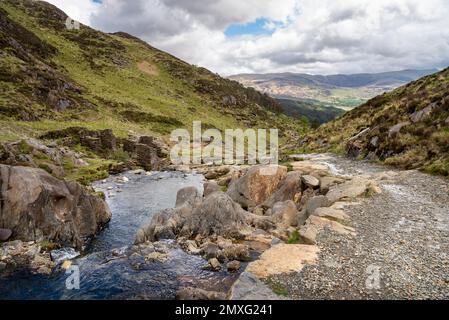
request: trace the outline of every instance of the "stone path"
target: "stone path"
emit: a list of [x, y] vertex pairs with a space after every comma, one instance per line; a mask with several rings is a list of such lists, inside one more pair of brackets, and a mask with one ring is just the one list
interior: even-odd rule
[[[270, 281], [285, 289], [290, 299], [449, 299], [449, 180], [428, 175], [415, 171], [398, 171], [388, 176], [394, 178], [381, 181], [380, 185], [383, 192], [372, 197], [358, 199], [359, 204], [343, 208], [351, 218], [350, 226], [356, 229], [356, 236], [348, 236], [334, 233], [328, 230], [321, 232], [317, 238], [320, 251], [317, 264], [305, 266], [300, 273], [285, 274], [272, 277]], [[310, 160], [328, 165], [334, 174], [347, 175], [380, 175], [391, 169], [332, 156], [319, 155], [312, 156]]]

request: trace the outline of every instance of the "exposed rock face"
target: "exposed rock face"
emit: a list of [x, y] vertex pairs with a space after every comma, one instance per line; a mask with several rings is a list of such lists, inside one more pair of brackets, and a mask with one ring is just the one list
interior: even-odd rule
[[307, 216], [307, 217], [313, 214], [314, 214], [315, 210], [322, 207], [328, 207], [333, 203], [325, 196], [319, 195], [321, 196], [317, 196], [313, 197], [307, 201], [304, 207], [305, 212]]
[[317, 237], [323, 229], [327, 228], [337, 233], [346, 235], [351, 234], [355, 234], [355, 230], [338, 222], [314, 215], [310, 216], [305, 225], [301, 227], [299, 232], [302, 242], [309, 245], [313, 245], [317, 244]]
[[18, 267], [26, 268], [33, 273], [42, 274], [50, 274], [55, 264], [51, 259], [49, 252], [43, 252], [39, 244], [27, 242], [23, 242], [19, 240], [8, 242], [0, 245], [0, 274], [7, 274], [14, 271]]
[[182, 228], [180, 234], [184, 236], [193, 236], [200, 235], [205, 237], [213, 235], [218, 235], [229, 238], [241, 238], [240, 231], [246, 227], [246, 212], [226, 194], [217, 192], [208, 197], [197, 207], [193, 209], [191, 216], [186, 219]]
[[133, 160], [139, 165], [143, 167], [147, 170], [160, 170], [169, 165], [168, 160], [165, 160], [169, 153], [168, 147], [163, 140], [154, 137], [148, 136], [135, 137], [131, 136], [127, 139], [120, 139], [116, 138], [111, 129], [96, 131], [91, 130], [81, 127], [71, 127], [66, 129], [49, 132], [41, 137], [44, 139], [64, 139], [67, 146], [71, 146], [79, 144], [88, 148], [97, 154], [107, 158], [111, 157], [115, 151], [120, 150], [126, 151]]
[[177, 208], [164, 210], [155, 215], [149, 225], [144, 227], [138, 231], [136, 243], [141, 243], [147, 241], [155, 241], [161, 239], [171, 239], [182, 236], [189, 238], [194, 237], [199, 235], [205, 237], [213, 235], [218, 235], [229, 238], [241, 238], [239, 232], [247, 226], [246, 221], [246, 212], [227, 195], [221, 192], [217, 192], [210, 195], [202, 201], [193, 201], [180, 200], [190, 198], [184, 194], [193, 195], [187, 189], [183, 189], [178, 192], [177, 202], [179, 205]]
[[228, 192], [229, 196], [235, 201], [240, 204], [245, 208], [253, 208], [267, 200], [273, 193], [275, 193], [279, 186], [281, 181], [286, 177], [287, 172], [287, 168], [282, 166], [255, 166], [250, 168], [244, 176], [235, 181], [231, 182]]
[[199, 200], [200, 196], [200, 195], [197, 188], [193, 187], [187, 187], [178, 191], [177, 196], [176, 203], [176, 207], [178, 207], [182, 206], [186, 204], [194, 204], [196, 200]]
[[11, 236], [12, 235], [12, 231], [9, 229], [2, 229], [4, 228], [0, 229], [0, 242], [3, 242], [8, 240]]
[[320, 183], [319, 179], [318, 179], [313, 176], [308, 175], [304, 175], [303, 177], [302, 175], [302, 181], [306, 186], [314, 189], [319, 187]]
[[408, 122], [402, 122], [395, 125], [389, 129], [389, 138], [391, 138], [397, 135], [401, 130], [403, 128], [411, 124], [409, 123], [411, 122], [406, 121]]
[[19, 239], [23, 241], [40, 241], [44, 239], [79, 248], [83, 247], [88, 239], [94, 235], [100, 228], [110, 220], [111, 214], [107, 205], [103, 200], [87, 192], [77, 183], [58, 180], [43, 170], [34, 168], [0, 165], [0, 188], [2, 203], [0, 214], [0, 224], [13, 232], [13, 239]]
[[319, 248], [315, 246], [305, 245], [299, 245], [279, 244], [264, 252], [260, 258], [260, 259], [249, 264], [246, 271], [250, 272], [260, 278], [267, 278], [272, 275], [295, 272], [300, 272], [305, 264], [314, 264], [318, 257]]
[[283, 227], [287, 228], [291, 226], [296, 226], [298, 222], [298, 217], [299, 213], [297, 209], [296, 205], [293, 201], [289, 200], [284, 202], [279, 202], [274, 205], [272, 209], [272, 214], [274, 222], [279, 224]]
[[109, 129], [98, 131], [89, 130], [85, 128], [81, 127], [71, 127], [66, 129], [55, 131], [49, 132], [41, 137], [43, 139], [55, 139], [66, 138], [69, 145], [79, 143], [84, 146], [90, 149], [96, 153], [102, 155], [109, 155], [117, 149], [117, 140], [113, 133], [111, 129]]
[[262, 205], [266, 207], [272, 207], [275, 203], [290, 200], [295, 201], [293, 202], [298, 203], [301, 197], [302, 193], [302, 189], [301, 174], [298, 172], [288, 172], [284, 180], [282, 180], [278, 188], [278, 190], [273, 193]]
[[332, 203], [341, 200], [349, 199], [358, 197], [362, 195], [370, 189], [375, 183], [368, 179], [357, 177], [353, 179], [330, 189], [326, 196]]
[[206, 182], [204, 185], [204, 191], [203, 196], [206, 197], [213, 193], [221, 191], [221, 187], [215, 182], [211, 181], [212, 182]]
[[230, 291], [229, 300], [236, 300], [240, 301], [245, 300], [277, 300], [282, 299], [277, 295], [252, 273], [246, 271], [241, 274], [239, 278], [234, 284]]
[[72, 151], [66, 147], [48, 146], [34, 139], [27, 139], [0, 145], [0, 163], [15, 166], [24, 166], [38, 168], [42, 168], [56, 177], [61, 178], [65, 175], [64, 162], [70, 162], [76, 167], [83, 167], [89, 165], [81, 158], [82, 154]]

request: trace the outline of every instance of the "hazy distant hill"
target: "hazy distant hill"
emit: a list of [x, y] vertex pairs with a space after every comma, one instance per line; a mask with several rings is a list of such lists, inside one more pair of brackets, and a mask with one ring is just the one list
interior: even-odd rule
[[328, 107], [311, 103], [310, 102], [294, 100], [284, 99], [276, 99], [282, 107], [285, 113], [291, 117], [300, 119], [305, 117], [312, 126], [312, 127], [316, 127], [324, 123], [331, 121], [340, 116], [345, 112], [342, 109], [333, 107]]
[[437, 72], [439, 70], [404, 70], [395, 72], [353, 74], [347, 75], [341, 74], [325, 76], [321, 75], [300, 74], [290, 73], [266, 74], [243, 74], [232, 76], [229, 78], [237, 81], [248, 87], [252, 87], [258, 90], [269, 94], [278, 98], [314, 100], [322, 104], [330, 105], [346, 109], [351, 109], [382, 93], [390, 91], [396, 88], [427, 75]]

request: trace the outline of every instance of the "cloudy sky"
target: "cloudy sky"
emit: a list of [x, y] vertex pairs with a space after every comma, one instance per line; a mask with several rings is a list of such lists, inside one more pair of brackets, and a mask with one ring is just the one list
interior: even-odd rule
[[223, 75], [242, 73], [299, 72], [318, 74], [377, 72], [414, 68], [419, 69], [449, 67], [449, 1], [443, 0], [247, 0], [47, 0], [63, 10], [74, 19], [100, 30], [108, 32], [125, 31], [145, 40], [154, 46], [169, 52], [193, 64], [203, 66]]

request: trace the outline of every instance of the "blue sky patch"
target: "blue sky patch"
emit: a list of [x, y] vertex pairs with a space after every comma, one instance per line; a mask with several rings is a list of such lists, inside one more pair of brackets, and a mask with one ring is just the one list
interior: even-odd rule
[[233, 24], [228, 27], [224, 32], [227, 37], [235, 37], [245, 35], [269, 35], [273, 34], [277, 27], [281, 26], [282, 22], [272, 21], [265, 18], [259, 18], [254, 21], [246, 24]]

